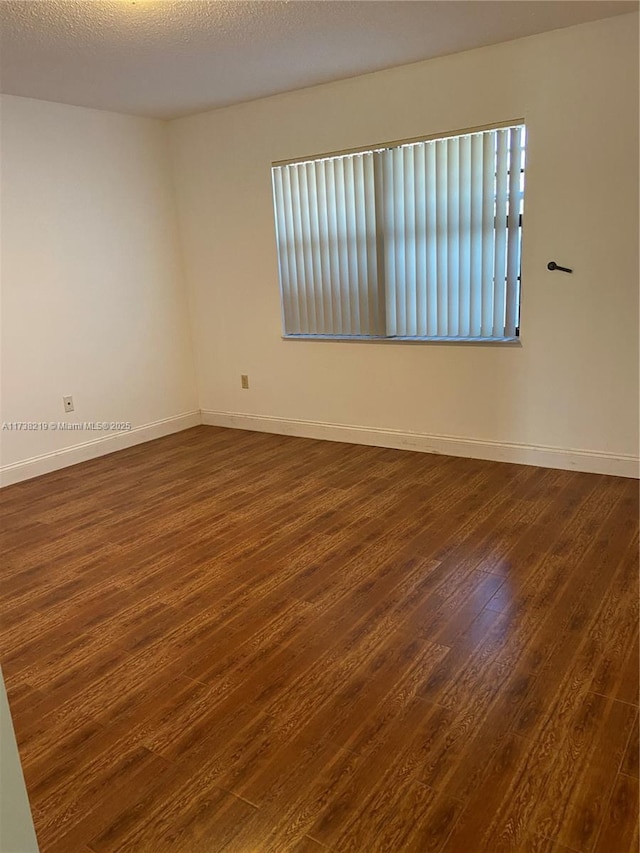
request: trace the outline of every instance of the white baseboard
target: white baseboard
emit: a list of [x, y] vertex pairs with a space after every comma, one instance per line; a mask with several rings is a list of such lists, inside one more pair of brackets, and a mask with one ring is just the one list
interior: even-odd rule
[[130, 431], [117, 433], [5, 466], [0, 466], [0, 486], [6, 486], [202, 424], [294, 436], [497, 461], [636, 478], [640, 477], [640, 458], [628, 455], [619, 455], [602, 452], [491, 441], [377, 428], [206, 410], [189, 412], [140, 426]]
[[4, 466], [0, 466], [0, 486], [6, 486], [120, 450], [196, 426], [201, 424], [201, 412], [196, 410], [190, 412], [163, 419], [134, 428], [128, 431], [119, 432]]
[[604, 452], [500, 442], [443, 435], [433, 435], [389, 429], [385, 429], [235, 413], [202, 410], [202, 424], [359, 444], [497, 461], [636, 478], [640, 477], [640, 461], [638, 457], [612, 454]]

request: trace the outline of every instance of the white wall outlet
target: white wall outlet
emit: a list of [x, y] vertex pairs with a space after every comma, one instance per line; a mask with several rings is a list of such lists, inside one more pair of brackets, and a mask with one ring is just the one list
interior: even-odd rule
[[244, 389], [248, 389], [249, 387], [249, 379], [248, 375], [242, 373], [241, 378], [241, 388]]
[[64, 396], [63, 399], [64, 408], [65, 412], [74, 412], [74, 405], [72, 396]]

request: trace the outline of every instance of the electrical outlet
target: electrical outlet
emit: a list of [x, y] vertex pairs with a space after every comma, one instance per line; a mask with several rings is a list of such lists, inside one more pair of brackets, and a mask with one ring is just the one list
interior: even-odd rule
[[63, 399], [64, 408], [65, 412], [74, 412], [74, 405], [72, 396], [64, 396]]
[[242, 373], [241, 378], [241, 388], [244, 389], [248, 389], [249, 387], [249, 379], [248, 375]]

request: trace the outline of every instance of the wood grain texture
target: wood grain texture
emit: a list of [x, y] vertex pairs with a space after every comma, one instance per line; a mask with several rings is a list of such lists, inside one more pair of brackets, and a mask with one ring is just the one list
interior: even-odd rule
[[9, 487], [0, 493], [3, 560], [0, 641], [3, 669], [42, 853], [140, 851], [320, 853], [324, 850], [358, 853], [524, 851], [544, 853], [632, 853], [638, 843], [638, 489], [633, 480], [205, 427], [200, 427]]

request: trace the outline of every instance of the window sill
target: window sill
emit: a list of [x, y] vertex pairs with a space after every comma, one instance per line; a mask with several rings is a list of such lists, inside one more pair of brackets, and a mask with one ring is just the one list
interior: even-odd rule
[[418, 344], [470, 345], [493, 346], [521, 346], [520, 337], [509, 337], [497, 338], [475, 337], [462, 338], [452, 337], [404, 337], [366, 336], [311, 335], [302, 334], [298, 335], [281, 335], [282, 341], [324, 341], [346, 343]]

